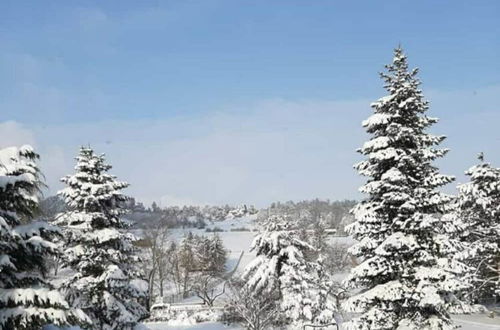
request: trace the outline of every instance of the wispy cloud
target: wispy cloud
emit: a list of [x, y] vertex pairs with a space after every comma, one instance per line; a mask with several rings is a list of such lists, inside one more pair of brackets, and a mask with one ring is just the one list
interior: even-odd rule
[[[258, 103], [245, 107], [235, 108], [200, 117], [176, 117], [169, 120], [153, 121], [148, 120], [48, 126], [33, 128], [40, 144], [47, 146], [57, 146], [63, 152], [67, 171], [72, 171], [72, 158], [81, 144], [90, 144], [101, 152], [106, 152], [110, 160], [115, 166], [115, 172], [122, 178], [131, 182], [130, 193], [147, 202], [164, 197], [165, 202], [177, 203], [181, 200], [197, 203], [231, 203], [250, 202], [262, 205], [272, 200], [320, 197], [340, 198], [354, 196], [356, 192], [349, 194], [343, 193], [355, 178], [354, 172], [346, 176], [336, 174], [349, 172], [355, 156], [351, 150], [360, 143], [361, 130], [356, 129], [361, 118], [348, 123], [343, 114], [359, 111], [367, 102], [337, 102], [272, 100]], [[46, 175], [53, 191], [60, 186], [55, 175]], [[333, 189], [324, 182], [335, 182], [337, 189]]]

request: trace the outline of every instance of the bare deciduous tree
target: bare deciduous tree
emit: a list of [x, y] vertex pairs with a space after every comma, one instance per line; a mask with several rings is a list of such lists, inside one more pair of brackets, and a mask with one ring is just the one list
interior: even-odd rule
[[229, 305], [232, 312], [238, 318], [242, 319], [246, 326], [250, 330], [262, 330], [271, 327], [277, 320], [279, 316], [279, 308], [276, 302], [277, 298], [265, 293], [256, 294], [252, 291], [240, 281], [233, 281], [229, 283], [230, 292], [228, 293], [229, 299]]
[[167, 274], [166, 270], [167, 260], [168, 228], [161, 223], [157, 223], [149, 228], [144, 229], [144, 237], [143, 244], [147, 249], [148, 258], [146, 258], [146, 263], [149, 285], [149, 296], [150, 298], [149, 305], [152, 304], [154, 297], [154, 289], [156, 285], [159, 287], [159, 295], [164, 296], [164, 284]]
[[220, 286], [224, 280], [219, 274], [212, 272], [207, 273], [201, 273], [195, 276], [194, 279], [193, 291], [197, 294], [196, 295], [208, 306], [212, 308], [217, 298], [221, 297], [225, 292], [227, 282], [222, 285], [222, 289]]

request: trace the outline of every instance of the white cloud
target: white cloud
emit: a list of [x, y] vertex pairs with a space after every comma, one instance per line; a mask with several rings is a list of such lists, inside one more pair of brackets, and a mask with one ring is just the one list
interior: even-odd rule
[[73, 166], [73, 164], [68, 164], [63, 150], [61, 147], [54, 145], [45, 145], [39, 146], [36, 140], [34, 130], [14, 121], [7, 121], [5, 122], [0, 122], [0, 148], [3, 148], [13, 146], [19, 146], [27, 144], [33, 146], [37, 152], [41, 154], [40, 167], [45, 177], [50, 179], [50, 182], [57, 180], [66, 172], [68, 168]]
[[35, 145], [35, 139], [32, 131], [21, 124], [14, 121], [8, 121], [4, 122], [0, 122], [0, 148], [3, 148], [15, 145], [25, 145], [23, 144]]

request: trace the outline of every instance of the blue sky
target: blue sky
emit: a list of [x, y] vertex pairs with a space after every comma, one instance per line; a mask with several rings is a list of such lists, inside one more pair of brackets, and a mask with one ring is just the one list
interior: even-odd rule
[[449, 136], [447, 144], [453, 151], [440, 164], [446, 173], [456, 175], [463, 182], [462, 171], [474, 163], [476, 151], [485, 151], [488, 160], [500, 164], [498, 124], [500, 120], [500, 1], [247, 1], [184, 1], [1, 1], [0, 6], [0, 144], [32, 143], [39, 150], [51, 193], [60, 188], [58, 178], [72, 170], [72, 158], [80, 144], [91, 144], [98, 151], [106, 152], [118, 176], [132, 183], [129, 193], [144, 201], [160, 200], [164, 203], [233, 203], [248, 202], [263, 205], [274, 200], [313, 198], [360, 198], [356, 188], [362, 181], [352, 169], [352, 164], [360, 159], [355, 150], [366, 138], [359, 124], [370, 112], [369, 103], [385, 94], [378, 73], [391, 58], [392, 49], [401, 43], [409, 56], [411, 65], [420, 67], [424, 93], [431, 102], [431, 114], [442, 118], [433, 131]]

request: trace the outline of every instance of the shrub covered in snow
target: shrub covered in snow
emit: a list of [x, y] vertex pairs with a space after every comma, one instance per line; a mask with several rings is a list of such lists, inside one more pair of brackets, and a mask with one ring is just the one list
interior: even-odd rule
[[279, 309], [286, 323], [303, 324], [324, 324], [331, 323], [336, 309], [330, 296], [328, 282], [321, 263], [307, 260], [304, 254], [309, 250], [314, 249], [311, 245], [300, 239], [297, 231], [292, 229], [290, 221], [287, 217], [279, 216], [271, 216], [268, 220], [263, 231], [258, 234], [252, 245], [252, 249], [256, 252], [257, 256], [246, 268], [242, 278], [246, 281], [246, 289], [256, 295], [267, 295], [279, 299]]

